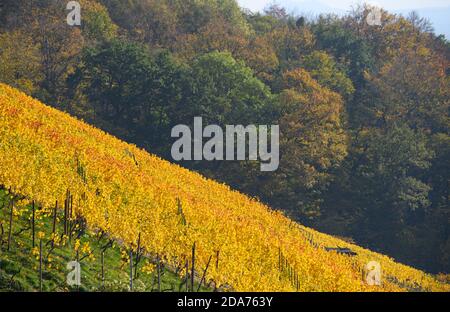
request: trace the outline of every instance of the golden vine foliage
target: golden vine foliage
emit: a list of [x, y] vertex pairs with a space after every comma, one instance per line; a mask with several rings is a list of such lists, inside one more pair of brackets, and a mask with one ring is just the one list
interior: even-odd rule
[[[76, 214], [83, 216], [92, 230], [102, 230], [125, 245], [135, 247], [140, 233], [140, 245], [148, 252], [161, 255], [167, 264], [181, 267], [190, 256], [192, 244], [196, 243], [196, 267], [198, 271], [205, 269], [209, 257], [214, 256], [207, 274], [207, 280], [212, 280], [218, 285], [238, 291], [296, 291], [295, 287], [279, 269], [279, 251], [283, 254], [299, 276], [300, 291], [400, 291], [415, 287], [430, 291], [450, 291], [449, 285], [437, 282], [433, 277], [413, 268], [398, 264], [386, 257], [303, 227], [258, 202], [223, 185], [151, 155], [145, 151], [117, 139], [62, 112], [49, 107], [6, 85], [0, 83], [0, 185], [14, 193], [36, 201], [48, 210], [53, 209], [56, 200], [63, 202], [68, 189], [74, 196], [73, 208]], [[362, 269], [369, 260], [380, 261], [384, 273], [383, 286], [367, 286], [362, 277]], [[318, 244], [324, 246], [348, 246], [358, 252], [358, 256], [352, 258], [312, 246], [306, 238], [310, 234]]]

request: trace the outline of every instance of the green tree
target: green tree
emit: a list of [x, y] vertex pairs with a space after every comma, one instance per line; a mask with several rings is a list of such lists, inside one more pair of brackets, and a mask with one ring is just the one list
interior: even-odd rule
[[83, 36], [88, 39], [95, 41], [99, 41], [110, 40], [117, 35], [118, 27], [112, 21], [108, 11], [106, 7], [94, 1], [88, 0], [79, 1], [83, 11], [83, 15], [82, 26]]
[[152, 46], [158, 46], [168, 47], [176, 39], [177, 29], [178, 17], [169, 1], [163, 0], [102, 0], [102, 2], [108, 9], [112, 20], [126, 32], [129, 37], [140, 42], [148, 44]]
[[179, 19], [179, 28], [181, 33], [191, 33], [191, 34], [200, 32], [200, 29], [204, 27], [209, 23], [220, 17], [224, 18], [227, 23], [239, 29], [244, 33], [248, 33], [250, 30], [244, 15], [240, 9], [238, 3], [234, 0], [172, 0], [173, 7]]
[[180, 110], [181, 114], [178, 120], [184, 121], [189, 117], [202, 116], [207, 123], [216, 123], [220, 125], [231, 124], [244, 124], [260, 123], [264, 120], [262, 112], [268, 104], [271, 94], [267, 86], [255, 77], [251, 69], [242, 62], [236, 61], [229, 52], [212, 52], [199, 57], [192, 66], [191, 75], [192, 79], [191, 84], [191, 90], [184, 102], [184, 107]]
[[80, 90], [87, 98], [93, 110], [93, 117], [96, 123], [120, 136], [150, 148], [155, 148], [154, 152], [158, 152], [158, 148], [164, 145], [164, 137], [160, 135], [170, 123], [168, 119], [168, 110], [174, 106], [179, 99], [179, 90], [182, 84], [176, 80], [181, 79], [182, 75], [178, 69], [178, 65], [173, 61], [168, 53], [162, 53], [152, 57], [145, 47], [139, 45], [116, 40], [105, 43], [96, 48], [90, 48], [85, 51], [80, 65], [68, 81], [71, 88]]
[[312, 77], [318, 81], [322, 85], [340, 94], [345, 98], [347, 98], [354, 93], [355, 89], [351, 80], [347, 76], [344, 70], [339, 67], [330, 55], [322, 51], [315, 51], [305, 57], [303, 62], [306, 69], [310, 72]]

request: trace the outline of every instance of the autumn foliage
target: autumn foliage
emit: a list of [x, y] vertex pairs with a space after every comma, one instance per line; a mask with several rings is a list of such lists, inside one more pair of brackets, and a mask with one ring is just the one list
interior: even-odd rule
[[[74, 214], [86, 220], [90, 231], [102, 230], [124, 245], [135, 248], [140, 234], [142, 247], [149, 253], [159, 254], [168, 265], [181, 266], [190, 254], [194, 241], [197, 249], [196, 262], [197, 269], [202, 271], [211, 255], [215, 262], [208, 271], [206, 280], [213, 280], [219, 288], [241, 291], [297, 291], [288, 277], [280, 272], [280, 252], [298, 276], [299, 291], [400, 291], [418, 288], [429, 291], [450, 291], [449, 286], [418, 270], [396, 263], [392, 259], [301, 226], [257, 201], [218, 183], [156, 157], [139, 148], [121, 141], [58, 110], [51, 108], [5, 84], [0, 84], [0, 185], [11, 192], [37, 202], [46, 209], [53, 209], [57, 200], [63, 202], [68, 190], [74, 195], [73, 206]], [[383, 272], [383, 286], [368, 286], [365, 282], [363, 269], [366, 263], [373, 260], [380, 262]], [[326, 246], [350, 248], [358, 253], [356, 258], [325, 251]]]

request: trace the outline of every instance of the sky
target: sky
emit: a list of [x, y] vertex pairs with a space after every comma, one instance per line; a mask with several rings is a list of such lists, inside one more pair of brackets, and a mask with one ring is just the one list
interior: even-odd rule
[[239, 4], [243, 7], [255, 12], [261, 11], [270, 4], [276, 3], [286, 8], [288, 12], [312, 14], [313, 15], [324, 13], [332, 13], [343, 14], [350, 10], [355, 4], [366, 2], [383, 8], [391, 12], [406, 15], [412, 11], [417, 11], [421, 17], [427, 17], [432, 23], [436, 33], [446, 35], [446, 39], [450, 39], [450, 0], [370, 0], [366, 1], [356, 0], [269, 0], [238, 0]]

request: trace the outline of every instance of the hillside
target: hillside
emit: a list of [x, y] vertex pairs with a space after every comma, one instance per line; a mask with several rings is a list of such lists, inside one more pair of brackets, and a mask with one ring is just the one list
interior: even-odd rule
[[[192, 248], [195, 242], [195, 268], [197, 272], [206, 272], [206, 281], [213, 281], [218, 287], [240, 291], [401, 291], [408, 290], [431, 291], [450, 291], [450, 285], [442, 284], [426, 273], [398, 263], [386, 256], [372, 252], [301, 226], [253, 199], [211, 180], [151, 155], [145, 151], [117, 139], [64, 113], [49, 107], [6, 85], [0, 85], [0, 185], [18, 198], [14, 209], [30, 215], [29, 204], [33, 199], [41, 208], [40, 215], [52, 214], [56, 203], [71, 202], [73, 220], [78, 224], [87, 223], [86, 230], [91, 233], [105, 233], [121, 245], [145, 250], [145, 254], [159, 256], [168, 267], [181, 268], [191, 257]], [[363, 268], [370, 261], [378, 261], [381, 265], [383, 277], [381, 286], [368, 286], [363, 281]], [[326, 251], [323, 247], [347, 247], [358, 253], [355, 258]]]
[[[42, 291], [77, 291], [81, 292], [92, 291], [130, 291], [130, 286], [128, 254], [126, 250], [116, 243], [112, 243], [107, 236], [83, 231], [77, 233], [71, 238], [52, 235], [53, 231], [53, 215], [40, 215], [40, 210], [36, 210], [35, 235], [35, 243], [33, 248], [31, 220], [28, 212], [32, 211], [32, 206], [27, 206], [22, 211], [16, 211], [12, 224], [12, 238], [8, 251], [8, 240], [0, 236], [0, 243], [2, 251], [0, 258], [0, 291], [40, 291], [40, 286], [40, 239], [43, 239]], [[158, 277], [158, 267], [156, 259], [147, 258], [141, 255], [140, 261], [133, 260], [134, 267], [133, 276], [133, 291], [186, 291], [186, 284], [184, 279], [161, 264]], [[10, 198], [5, 191], [0, 191], [0, 224], [9, 231]], [[71, 270], [67, 269], [67, 263], [77, 259], [81, 266], [80, 286], [66, 284], [67, 276]], [[56, 233], [63, 233], [63, 216], [59, 211], [57, 215]], [[193, 286], [201, 291], [210, 290], [204, 286], [199, 287], [198, 282]]]

